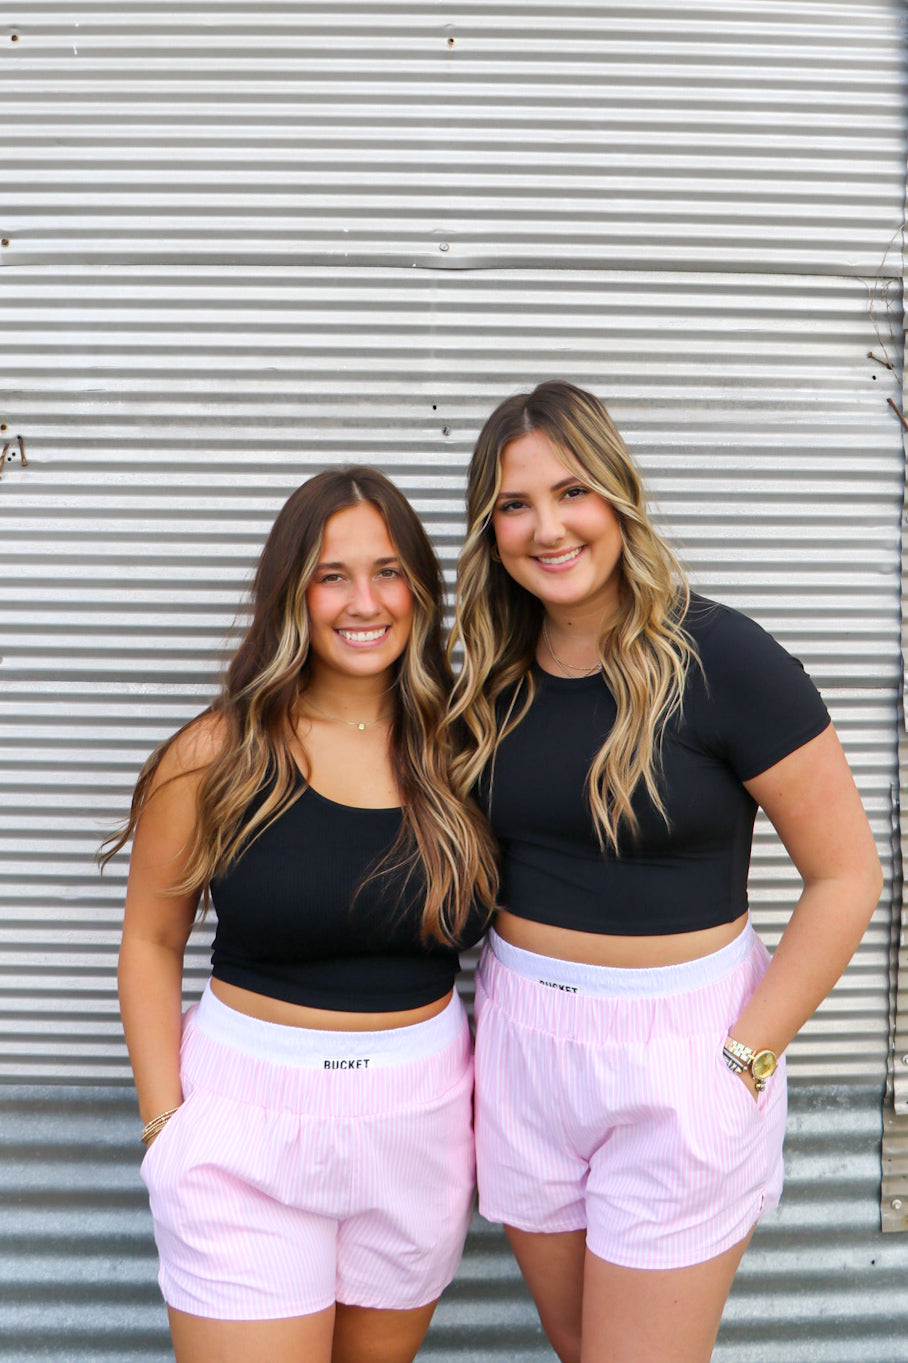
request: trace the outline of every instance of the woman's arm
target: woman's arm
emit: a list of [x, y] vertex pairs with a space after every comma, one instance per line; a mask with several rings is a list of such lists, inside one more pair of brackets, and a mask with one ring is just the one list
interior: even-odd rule
[[199, 898], [198, 894], [175, 896], [168, 891], [181, 879], [196, 817], [196, 794], [203, 771], [198, 767], [199, 742], [190, 729], [165, 754], [136, 829], [130, 863], [118, 973], [121, 1012], [143, 1123], [179, 1105], [182, 1099], [179, 1071], [181, 1026], [183, 957]]
[[803, 891], [763, 979], [732, 1028], [733, 1037], [757, 1050], [765, 1048], [781, 1053], [837, 982], [862, 938], [882, 889], [882, 874], [871, 830], [838, 738], [831, 727], [746, 784], [746, 788], [770, 818], [803, 881]]

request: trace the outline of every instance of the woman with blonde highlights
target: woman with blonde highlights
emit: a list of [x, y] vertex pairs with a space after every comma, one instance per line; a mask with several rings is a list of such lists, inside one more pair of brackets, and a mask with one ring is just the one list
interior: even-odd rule
[[[141, 1170], [149, 1192], [177, 1363], [239, 1363], [266, 1356], [270, 1363], [411, 1363], [441, 1292], [457, 1269], [470, 1216], [473, 1182], [471, 1045], [465, 1014], [453, 987], [459, 948], [475, 941], [494, 902], [497, 871], [491, 841], [480, 811], [452, 793], [450, 748], [439, 734], [450, 683], [441, 637], [442, 588], [439, 566], [419, 521], [402, 494], [378, 471], [360, 467], [321, 473], [299, 488], [281, 510], [262, 553], [253, 588], [253, 617], [215, 704], [153, 753], [140, 775], [127, 826], [108, 855], [134, 834], [119, 969], [121, 1007], [148, 1149]], [[182, 955], [200, 903], [210, 897], [217, 915], [210, 980], [200, 1002], [181, 1017]]]
[[[691, 592], [677, 561], [648, 518], [642, 481], [610, 416], [596, 397], [566, 382], [549, 382], [500, 404], [480, 433], [469, 473], [467, 538], [461, 557], [453, 646], [462, 645], [464, 660], [448, 716], [461, 744], [455, 775], [460, 792], [477, 792], [501, 844], [501, 904], [477, 973], [476, 1134], [481, 1213], [503, 1223], [550, 1340], [563, 1363], [707, 1363], [734, 1274], [757, 1220], [780, 1197], [786, 1100], [783, 1052], [843, 971], [862, 936], [881, 889], [881, 871], [866, 817], [824, 704], [801, 666], [749, 618]], [[749, 925], [746, 883], [756, 808], [767, 811], [803, 880], [803, 891], [772, 961]]]

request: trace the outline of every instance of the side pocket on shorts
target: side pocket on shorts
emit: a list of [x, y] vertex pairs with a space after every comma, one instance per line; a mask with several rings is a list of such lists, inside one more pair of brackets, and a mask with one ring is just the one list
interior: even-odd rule
[[186, 1097], [152, 1143], [147, 1149], [140, 1164], [139, 1173], [144, 1183], [148, 1186], [150, 1173], [161, 1153], [162, 1145], [165, 1149], [174, 1138], [177, 1127], [181, 1126], [185, 1120], [187, 1111], [195, 1091], [191, 1091]]
[[727, 1033], [724, 1029], [715, 1044], [715, 1066], [717, 1073], [715, 1077], [717, 1102], [721, 1112], [737, 1110], [737, 1115], [742, 1115], [748, 1120], [763, 1119], [763, 1111], [769, 1087], [756, 1097], [741, 1078], [728, 1067], [722, 1055], [722, 1050]]

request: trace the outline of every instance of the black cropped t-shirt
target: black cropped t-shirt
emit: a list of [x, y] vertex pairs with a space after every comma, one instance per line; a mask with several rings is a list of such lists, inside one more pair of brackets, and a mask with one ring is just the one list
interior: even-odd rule
[[747, 882], [756, 805], [743, 785], [822, 732], [830, 721], [824, 704], [802, 665], [752, 620], [738, 612], [694, 594], [684, 625], [698, 649], [701, 665], [689, 668], [681, 715], [668, 721], [662, 752], [661, 789], [669, 824], [639, 787], [632, 799], [640, 830], [635, 838], [625, 828], [619, 835], [619, 855], [600, 850], [586, 796], [586, 778], [592, 760], [614, 721], [615, 703], [602, 678], [562, 679], [535, 668], [536, 695], [527, 715], [500, 744], [492, 769], [486, 772], [478, 792], [501, 845], [503, 879], [500, 900], [513, 914], [533, 921], [588, 932], [643, 936], [693, 931], [732, 921], [747, 909]]
[[[213, 977], [263, 995], [306, 1006], [353, 1012], [406, 1011], [435, 1001], [451, 990], [459, 964], [458, 951], [436, 941], [422, 942], [420, 930], [426, 883], [418, 865], [407, 878], [402, 872], [369, 877], [393, 844], [401, 827], [402, 813], [398, 808], [358, 808], [334, 803], [308, 787], [210, 886], [217, 922], [212, 957]], [[472, 945], [483, 928], [478, 917], [460, 945]]]

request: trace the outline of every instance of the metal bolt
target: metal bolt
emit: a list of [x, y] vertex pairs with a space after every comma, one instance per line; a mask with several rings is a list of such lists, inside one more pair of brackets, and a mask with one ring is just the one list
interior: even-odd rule
[[447, 46], [450, 48], [455, 45], [456, 39], [452, 36], [447, 37]]
[[4, 237], [0, 243], [3, 247], [7, 247], [10, 243], [10, 239]]
[[445, 242], [439, 243], [439, 250], [444, 253], [448, 252], [450, 248], [449, 243]]
[[892, 1210], [897, 1211], [901, 1211], [903, 1204], [902, 1198], [895, 1198], [891, 1200], [891, 1206]]
[[908, 1065], [908, 1054], [903, 1054], [901, 1057], [901, 1063], [904, 1065]]

